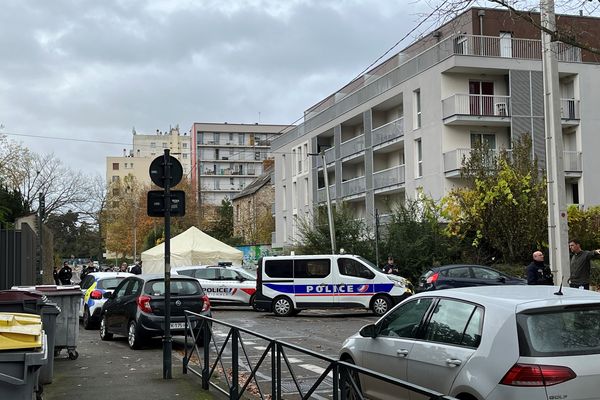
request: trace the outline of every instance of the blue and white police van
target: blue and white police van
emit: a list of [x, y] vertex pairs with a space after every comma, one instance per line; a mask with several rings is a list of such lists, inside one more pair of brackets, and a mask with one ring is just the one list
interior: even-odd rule
[[263, 257], [259, 262], [257, 270], [257, 290], [254, 301], [255, 308], [270, 311], [279, 316], [293, 315], [304, 309], [327, 308], [355, 308], [359, 307], [370, 309], [377, 315], [384, 315], [393, 305], [414, 293], [412, 284], [403, 277], [385, 274], [376, 266], [360, 256], [341, 254], [339, 255], [302, 255]]

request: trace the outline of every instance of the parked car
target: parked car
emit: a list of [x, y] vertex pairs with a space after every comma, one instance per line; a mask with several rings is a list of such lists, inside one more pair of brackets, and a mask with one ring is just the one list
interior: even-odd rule
[[185, 275], [199, 279], [203, 288], [213, 305], [250, 305], [254, 307], [254, 300], [256, 289], [256, 276], [244, 268], [227, 265], [205, 265], [203, 266], [185, 266], [172, 268], [170, 272], [174, 275]]
[[527, 285], [527, 280], [509, 275], [489, 267], [477, 265], [464, 265], [458, 264], [430, 268], [421, 275], [418, 282], [417, 292], [453, 288], [476, 286], [509, 285]]
[[106, 293], [111, 293], [124, 278], [133, 275], [128, 273], [104, 272], [93, 272], [86, 275], [80, 284], [83, 295], [79, 312], [79, 316], [82, 320], [82, 324], [85, 329], [93, 329], [98, 327], [100, 322], [101, 309], [106, 300], [103, 295]]
[[[163, 275], [142, 275], [131, 276], [122, 281], [112, 294], [107, 295], [108, 298], [102, 309], [102, 316], [100, 326], [100, 336], [102, 340], [111, 340], [114, 334], [127, 336], [129, 346], [133, 349], [140, 348], [149, 337], [163, 336], [165, 313], [165, 284]], [[185, 316], [184, 311], [188, 310], [206, 316], [211, 316], [210, 302], [198, 280], [190, 277], [173, 275], [171, 279], [170, 290], [170, 304], [171, 310], [170, 329], [173, 335], [185, 335]], [[200, 318], [192, 318], [193, 330], [200, 325]]]
[[[461, 399], [478, 400], [500, 400], [597, 399], [600, 379], [600, 293], [584, 290], [546, 286], [496, 286], [453, 289], [436, 292], [422, 292], [405, 300], [375, 323], [366, 326], [345, 341], [340, 352], [341, 359], [420, 386]], [[409, 399], [409, 390], [359, 375], [360, 388], [366, 397], [381, 399]], [[412, 393], [410, 399], [421, 398]]]

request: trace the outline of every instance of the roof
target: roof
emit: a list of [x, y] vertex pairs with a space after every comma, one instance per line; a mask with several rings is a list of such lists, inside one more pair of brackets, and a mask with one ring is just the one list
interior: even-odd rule
[[238, 199], [251, 195], [255, 194], [259, 190], [266, 185], [271, 182], [271, 175], [273, 171], [272, 169], [268, 169], [266, 172], [253, 181], [240, 192], [232, 197], [232, 201]]

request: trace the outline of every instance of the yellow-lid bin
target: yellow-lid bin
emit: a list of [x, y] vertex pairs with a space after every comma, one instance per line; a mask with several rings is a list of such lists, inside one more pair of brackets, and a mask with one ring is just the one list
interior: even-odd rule
[[42, 324], [40, 315], [22, 313], [0, 312], [0, 350], [9, 350], [27, 348], [34, 348], [41, 347], [42, 343]]

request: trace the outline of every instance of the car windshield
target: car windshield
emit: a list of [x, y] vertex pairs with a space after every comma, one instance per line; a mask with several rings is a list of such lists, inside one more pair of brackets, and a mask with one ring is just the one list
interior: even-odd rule
[[[202, 289], [198, 281], [194, 280], [171, 280], [170, 289], [171, 295], [202, 295], [203, 293]], [[144, 293], [153, 296], [163, 296], [165, 292], [165, 285], [163, 280], [159, 280], [155, 281], [151, 281], [147, 282], [144, 288]]]
[[96, 287], [99, 289], [111, 290], [116, 288], [119, 284], [126, 277], [115, 277], [113, 278], [108, 278], [99, 280]]
[[381, 269], [377, 267], [377, 266], [368, 260], [360, 256], [356, 256], [356, 258], [360, 260], [362, 262], [366, 264], [375, 270], [378, 271]]
[[561, 307], [557, 309], [545, 309], [535, 312], [522, 313], [517, 315], [517, 320], [519, 328], [519, 338], [522, 356], [558, 356], [592, 354], [600, 354], [600, 303]]

